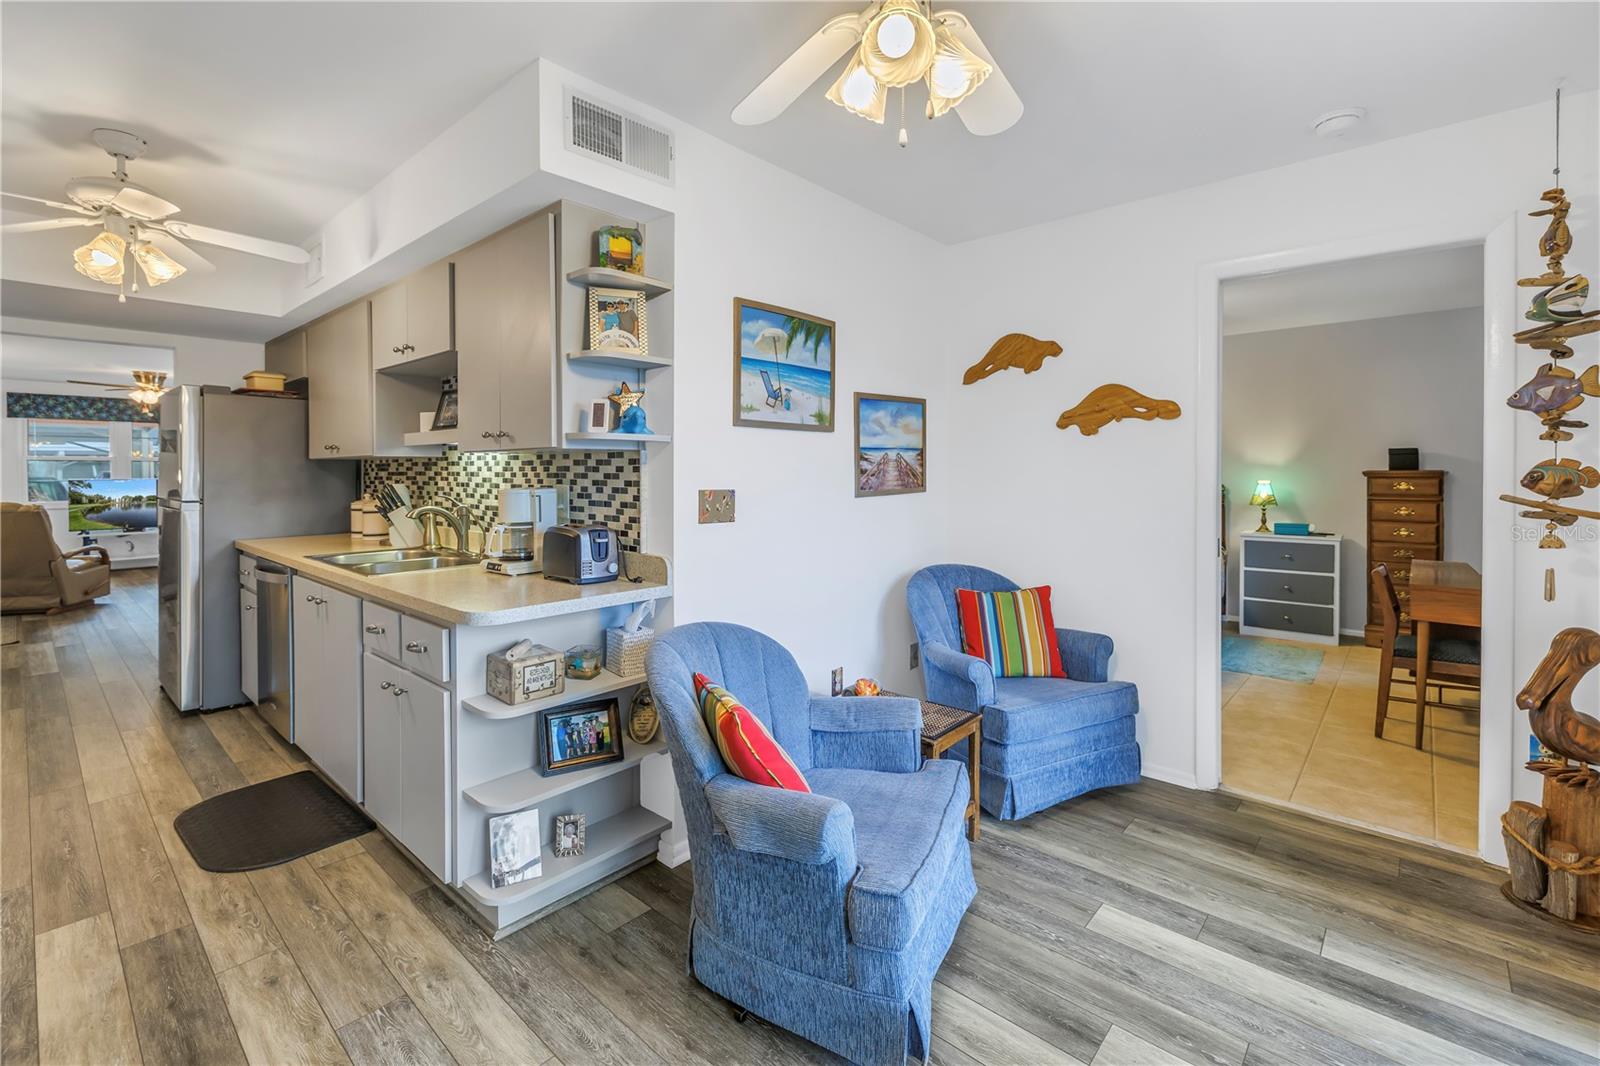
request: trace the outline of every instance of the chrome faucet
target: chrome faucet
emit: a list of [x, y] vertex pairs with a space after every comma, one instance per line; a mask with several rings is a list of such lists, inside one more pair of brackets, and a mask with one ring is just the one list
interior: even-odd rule
[[428, 503], [416, 507], [408, 512], [408, 517], [422, 522], [424, 530], [424, 547], [440, 551], [434, 519], [441, 519], [449, 525], [455, 534], [457, 552], [468, 555], [476, 555], [470, 550], [469, 530], [473, 522], [472, 512], [464, 505], [456, 504], [453, 508], [434, 503]]

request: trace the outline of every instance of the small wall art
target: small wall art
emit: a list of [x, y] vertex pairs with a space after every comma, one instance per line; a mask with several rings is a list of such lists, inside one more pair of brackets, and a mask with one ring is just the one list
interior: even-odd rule
[[642, 274], [644, 267], [644, 243], [641, 231], [634, 227], [606, 226], [597, 230], [597, 266]]
[[836, 334], [834, 321], [746, 299], [734, 299], [733, 424], [737, 426], [831, 432], [834, 427]]
[[963, 384], [970, 385], [999, 371], [1011, 368], [1021, 368], [1025, 374], [1030, 374], [1042, 367], [1044, 359], [1060, 355], [1063, 350], [1060, 344], [1054, 341], [1041, 340], [1023, 333], [1011, 333], [1000, 338], [991, 347], [984, 358], [967, 369], [963, 376]]
[[895, 495], [926, 491], [926, 399], [864, 393], [855, 393], [856, 497]]
[[623, 351], [643, 355], [648, 353], [647, 310], [645, 293], [631, 290], [591, 287], [588, 291], [589, 349], [599, 351]]
[[1119, 384], [1106, 384], [1095, 389], [1077, 405], [1062, 413], [1056, 424], [1062, 430], [1075, 425], [1083, 436], [1094, 435], [1107, 424], [1129, 418], [1149, 421], [1157, 419], [1170, 420], [1180, 417], [1181, 407], [1174, 401], [1151, 398], [1127, 386]]

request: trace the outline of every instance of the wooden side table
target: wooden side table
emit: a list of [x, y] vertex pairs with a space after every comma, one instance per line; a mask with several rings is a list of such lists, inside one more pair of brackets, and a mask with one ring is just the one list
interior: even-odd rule
[[[976, 841], [979, 836], [979, 787], [982, 715], [919, 698], [922, 714], [921, 751], [926, 758], [941, 758], [946, 751], [963, 740], [970, 738], [968, 768], [971, 790], [971, 796], [966, 812], [969, 841]], [[885, 691], [883, 695], [890, 696], [903, 695]]]

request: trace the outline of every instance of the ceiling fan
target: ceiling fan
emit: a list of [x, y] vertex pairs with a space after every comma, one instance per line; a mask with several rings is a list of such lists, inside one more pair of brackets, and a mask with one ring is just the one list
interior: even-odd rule
[[[125, 267], [129, 255], [152, 287], [179, 277], [189, 269], [214, 270], [210, 262], [182, 242], [188, 240], [297, 264], [309, 262], [308, 252], [295, 246], [178, 220], [179, 206], [128, 180], [126, 164], [144, 154], [149, 144], [135, 133], [101, 127], [92, 131], [91, 140], [115, 159], [115, 170], [110, 177], [90, 176], [71, 179], [66, 185], [67, 203], [14, 193], [0, 192], [8, 200], [70, 212], [69, 216], [0, 225], [0, 233], [18, 234], [74, 227], [100, 227], [102, 231], [72, 253], [76, 270], [91, 279], [117, 286], [119, 301], [125, 301], [124, 279], [133, 272]], [[138, 292], [138, 276], [132, 275], [132, 291]], [[37, 212], [38, 206], [20, 208]]]
[[135, 370], [131, 372], [134, 384], [109, 385], [103, 382], [68, 379], [69, 383], [82, 385], [99, 386], [109, 391], [125, 391], [128, 395], [128, 399], [147, 410], [157, 402], [167, 390], [164, 383], [168, 376], [166, 372], [143, 370]]
[[970, 132], [985, 137], [1009, 129], [1021, 117], [1024, 105], [964, 14], [951, 10], [934, 12], [927, 0], [875, 0], [860, 12], [831, 18], [733, 109], [732, 120], [745, 126], [774, 120], [849, 49], [856, 50], [826, 96], [852, 113], [881, 125], [890, 88], [901, 89], [900, 147], [909, 144], [905, 123], [905, 87], [922, 80], [927, 88], [926, 118], [933, 119], [954, 109]]

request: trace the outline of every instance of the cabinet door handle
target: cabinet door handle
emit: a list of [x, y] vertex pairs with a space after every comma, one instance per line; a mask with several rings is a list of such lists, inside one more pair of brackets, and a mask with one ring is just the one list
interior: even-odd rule
[[1399, 548], [1393, 552], [1395, 558], [1409, 559], [1414, 558], [1414, 552], [1409, 549]]
[[1403, 580], [1408, 578], [1410, 571], [1408, 570], [1401, 569], [1393, 572], [1392, 577], [1397, 580]]
[[1407, 518], [1416, 516], [1418, 512], [1414, 509], [1406, 505], [1402, 505], [1395, 508], [1393, 512], [1395, 517]]
[[1288, 623], [1292, 623], [1293, 620], [1291, 615], [1285, 614], [1282, 617], [1282, 621]]
[[389, 681], [382, 681], [379, 687], [383, 690], [388, 690], [394, 687], [393, 683]]
[[244, 605], [242, 610], [249, 611], [253, 611], [257, 608], [251, 605]]
[[1281, 586], [1282, 591], [1291, 593], [1294, 591], [1291, 585], [1285, 584]]
[[426, 645], [416, 641], [406, 642], [405, 650], [411, 652], [426, 654], [428, 649]]
[[402, 352], [402, 346], [395, 346], [391, 348], [392, 353], [398, 354]]
[[406, 344], [401, 345], [399, 350], [404, 351], [414, 351], [415, 347], [409, 343], [404, 343]]
[[1295, 556], [1291, 553], [1284, 553], [1280, 555], [1280, 560], [1293, 561]]
[[367, 633], [378, 635], [384, 634], [386, 631], [384, 626], [375, 624], [369, 624], [364, 627]]
[[1398, 481], [1393, 483], [1392, 488], [1393, 491], [1406, 492], [1416, 491], [1414, 484], [1408, 481]]
[[332, 451], [336, 453], [341, 450], [340, 445], [334, 444], [329, 446]]
[[308, 593], [305, 597], [305, 601], [309, 603], [316, 603], [316, 597]]
[[404, 696], [408, 690], [397, 686], [393, 688], [393, 694], [397, 697]]
[[488, 431], [484, 431], [481, 436], [485, 439], [490, 439], [494, 437], [494, 434]]
[[1399, 527], [1394, 530], [1394, 535], [1401, 538], [1408, 538], [1416, 535], [1414, 531], [1408, 527]]

